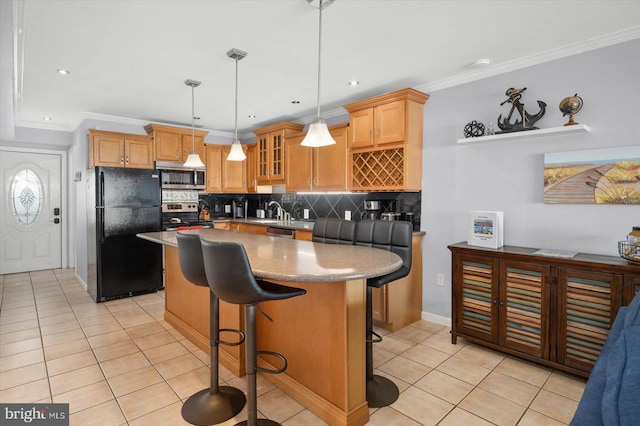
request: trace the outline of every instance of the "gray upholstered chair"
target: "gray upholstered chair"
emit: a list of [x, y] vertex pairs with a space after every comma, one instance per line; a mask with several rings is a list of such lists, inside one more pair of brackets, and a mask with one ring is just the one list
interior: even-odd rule
[[399, 393], [397, 386], [390, 380], [384, 377], [373, 374], [373, 343], [381, 341], [382, 337], [373, 331], [373, 325], [372, 292], [373, 288], [378, 288], [408, 275], [411, 269], [412, 251], [412, 226], [409, 222], [399, 221], [365, 220], [357, 223], [355, 239], [355, 245], [367, 246], [391, 251], [397, 254], [402, 258], [403, 264], [398, 270], [384, 276], [374, 277], [367, 280], [366, 310], [366, 376], [367, 380], [366, 387], [368, 406], [374, 408], [388, 406], [397, 400]]
[[[224, 329], [219, 329], [219, 300], [213, 291], [209, 291], [210, 307], [210, 387], [202, 390], [189, 397], [182, 406], [182, 416], [186, 422], [198, 425], [205, 425], [221, 423], [232, 418], [241, 412], [246, 402], [246, 398], [243, 392], [237, 388], [226, 386], [219, 386], [218, 344], [237, 345], [241, 344], [244, 339], [244, 334], [238, 330]], [[209, 287], [206, 276], [204, 267], [200, 236], [195, 234], [186, 234], [178, 233], [177, 237], [180, 268], [186, 279], [198, 286]], [[229, 331], [239, 333], [242, 338], [237, 342], [226, 342], [220, 340], [220, 331]]]
[[335, 218], [319, 218], [314, 223], [312, 234], [312, 241], [316, 242], [334, 244], [340, 244], [353, 245], [356, 228], [356, 223], [352, 221]]
[[[244, 304], [246, 345], [245, 351], [247, 382], [248, 418], [246, 424], [252, 426], [257, 424], [264, 425], [279, 425], [279, 423], [265, 419], [257, 420], [257, 404], [256, 371], [260, 371], [268, 373], [280, 373], [286, 370], [287, 364], [286, 359], [280, 354], [269, 351], [256, 351], [256, 308], [259, 303], [274, 300], [281, 300], [303, 295], [307, 290], [274, 284], [267, 281], [257, 280], [253, 275], [245, 249], [241, 244], [232, 242], [217, 242], [202, 240], [201, 242], [207, 281], [212, 291], [222, 300], [230, 304]], [[278, 357], [283, 363], [283, 367], [276, 370], [271, 370], [256, 366], [258, 353]]]

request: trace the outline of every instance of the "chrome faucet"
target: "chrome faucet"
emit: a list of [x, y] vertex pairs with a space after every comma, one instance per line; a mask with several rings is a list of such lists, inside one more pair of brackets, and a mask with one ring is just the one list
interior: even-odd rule
[[291, 217], [290, 213], [285, 210], [277, 201], [273, 200], [268, 203], [268, 206], [276, 205], [277, 206], [276, 217], [278, 220], [289, 221], [291, 220]]

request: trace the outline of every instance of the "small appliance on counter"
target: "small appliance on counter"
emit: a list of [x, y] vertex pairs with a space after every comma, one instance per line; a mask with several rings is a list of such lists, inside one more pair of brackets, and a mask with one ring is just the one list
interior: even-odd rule
[[363, 211], [361, 215], [361, 219], [366, 220], [375, 220], [380, 218], [380, 214], [381, 206], [380, 201], [376, 200], [364, 200], [364, 206]]

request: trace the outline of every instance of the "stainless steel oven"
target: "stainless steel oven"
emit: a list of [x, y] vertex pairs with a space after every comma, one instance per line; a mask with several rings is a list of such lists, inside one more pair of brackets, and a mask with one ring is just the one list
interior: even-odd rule
[[160, 176], [161, 189], [183, 189], [204, 190], [206, 187], [206, 173], [204, 169], [185, 169], [159, 168]]

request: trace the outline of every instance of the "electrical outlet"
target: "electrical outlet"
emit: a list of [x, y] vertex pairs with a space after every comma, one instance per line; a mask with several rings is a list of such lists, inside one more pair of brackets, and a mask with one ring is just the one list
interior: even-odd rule
[[444, 274], [437, 274], [437, 285], [440, 286], [444, 286]]
[[351, 220], [351, 211], [347, 210], [345, 210], [344, 214], [345, 220]]
[[309, 219], [309, 209], [304, 209], [303, 212], [303, 218], [305, 219]]
[[225, 213], [231, 213], [231, 206], [229, 205], [225, 205], [224, 207]]

